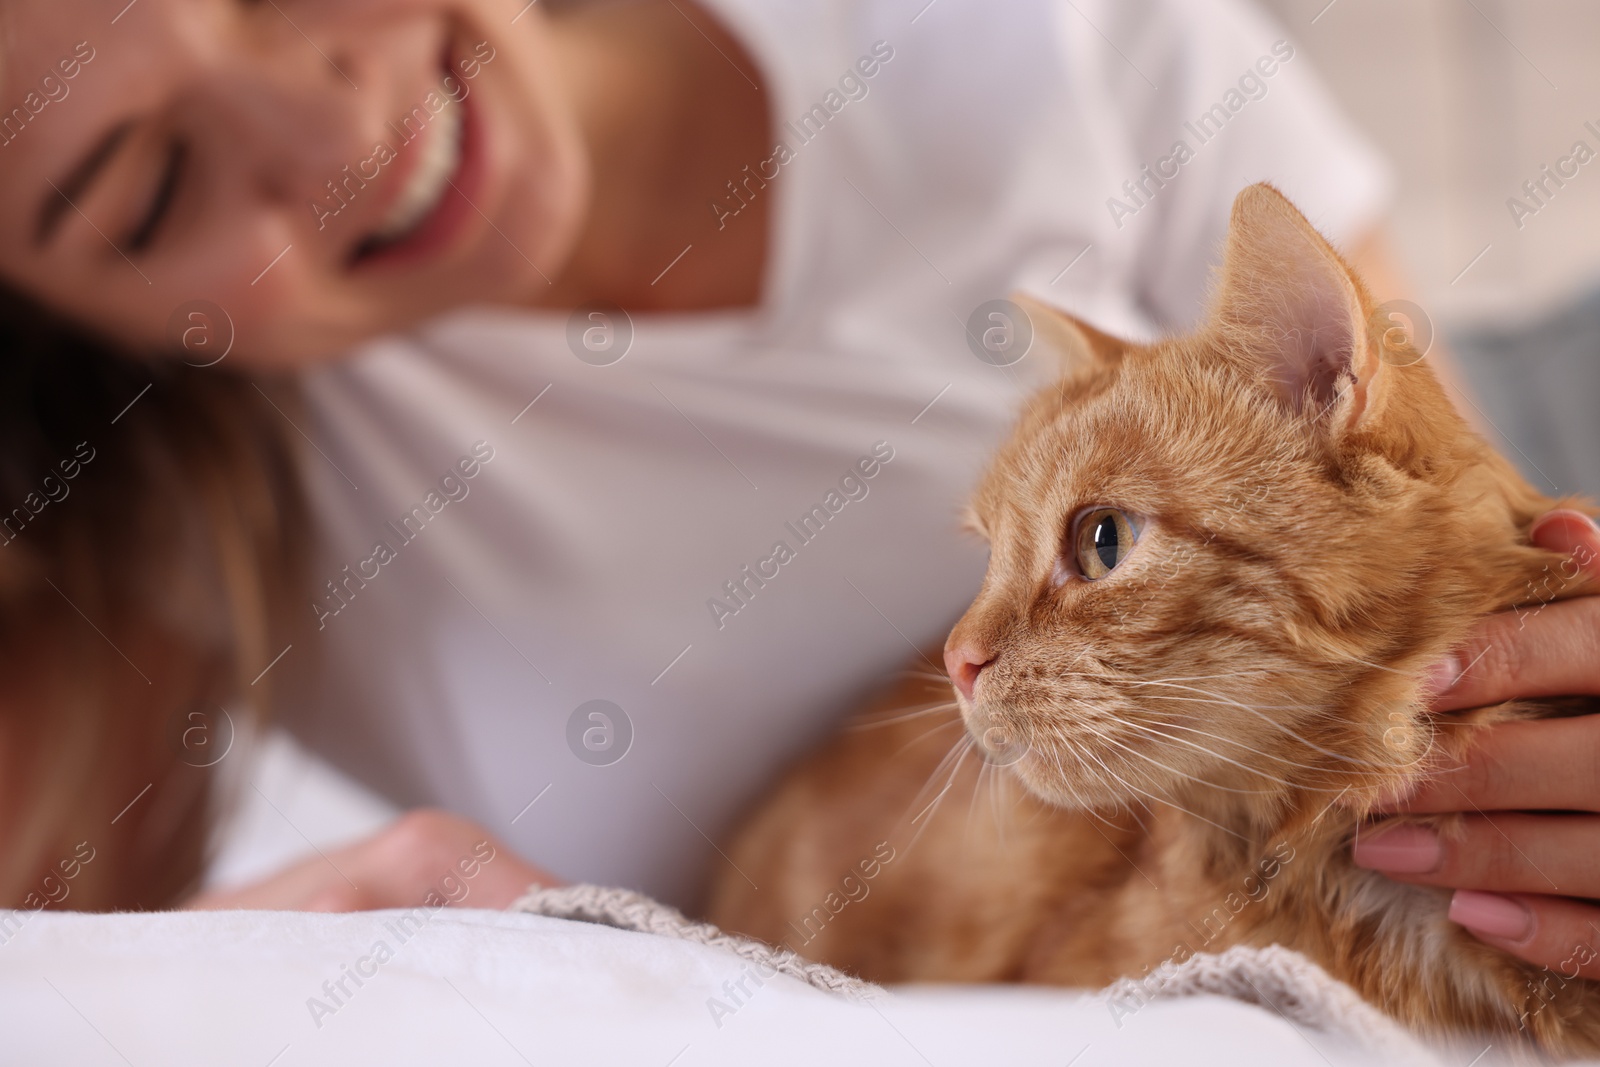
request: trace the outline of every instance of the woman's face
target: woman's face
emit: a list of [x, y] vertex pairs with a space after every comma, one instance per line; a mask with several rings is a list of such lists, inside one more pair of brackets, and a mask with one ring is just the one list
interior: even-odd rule
[[574, 118], [561, 90], [541, 13], [521, 0], [132, 0], [7, 0], [0, 10], [0, 272], [9, 282], [125, 344], [144, 350], [185, 342], [193, 355], [213, 359], [231, 331], [233, 361], [290, 366], [328, 357], [367, 337], [465, 303], [530, 301], [570, 253], [587, 206], [588, 170]]

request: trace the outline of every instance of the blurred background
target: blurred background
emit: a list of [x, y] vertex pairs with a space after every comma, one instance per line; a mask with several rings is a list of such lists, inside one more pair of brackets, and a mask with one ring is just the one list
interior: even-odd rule
[[[1593, 415], [1600, 392], [1600, 52], [1600, 3], [1566, 0], [1258, 0], [1297, 40], [1346, 110], [1390, 158], [1399, 184], [1389, 223], [1398, 255], [1418, 289], [1417, 299], [1444, 333], [1482, 412], [1504, 439], [1496, 443], [1547, 493], [1583, 493], [1600, 500], [1600, 423]], [[1577, 152], [1580, 140], [1594, 157], [1557, 185], [1542, 170]], [[1528, 195], [1523, 183], [1542, 181], [1541, 203]], [[1535, 213], [1512, 212], [1513, 198]]]
[[[1600, 4], [1581, 0], [1257, 0], [1292, 36], [1350, 115], [1389, 157], [1398, 184], [1389, 221], [1397, 255], [1466, 379], [1472, 402], [1500, 439], [1495, 442], [1535, 485], [1552, 494], [1580, 493], [1600, 498], [1600, 319], [1600, 105]], [[375, 831], [398, 811], [275, 733], [265, 739], [263, 760], [211, 875], [211, 885], [247, 881], [303, 854], [309, 837], [326, 846]], [[1537, 204], [1522, 187], [1572, 153], [1580, 140], [1597, 156]], [[1537, 212], [1515, 219], [1507, 201], [1514, 197]]]

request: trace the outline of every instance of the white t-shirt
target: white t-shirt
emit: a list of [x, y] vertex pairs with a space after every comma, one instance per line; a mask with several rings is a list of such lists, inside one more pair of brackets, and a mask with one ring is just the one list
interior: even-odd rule
[[312, 608], [323, 624], [275, 667], [289, 684], [284, 717], [310, 746], [399, 803], [443, 805], [481, 821], [529, 859], [566, 878], [634, 886], [672, 901], [691, 902], [719, 857], [711, 845], [782, 767], [832, 730], [863, 694], [938, 642], [979, 585], [985, 554], [956, 528], [960, 506], [1028, 388], [1053, 369], [1038, 352], [1007, 368], [974, 356], [964, 324], [980, 304], [1023, 288], [1122, 335], [1146, 336], [1196, 320], [1235, 192], [1252, 181], [1271, 179], [1337, 242], [1376, 224], [1388, 192], [1385, 166], [1337, 112], [1280, 29], [1227, 0], [716, 0], [712, 5], [761, 66], [782, 151], [750, 170], [779, 180], [745, 193], [772, 198], [772, 253], [760, 308], [727, 314], [634, 315], [631, 349], [611, 366], [580, 360], [569, 345], [569, 315], [470, 309], [373, 345], [309, 379], [313, 440], [305, 468], [320, 531], [316, 580], [342, 586]]

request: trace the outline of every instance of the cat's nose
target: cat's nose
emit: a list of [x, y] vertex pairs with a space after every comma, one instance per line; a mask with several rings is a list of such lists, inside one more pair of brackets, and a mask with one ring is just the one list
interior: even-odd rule
[[965, 641], [945, 647], [944, 659], [947, 672], [955, 688], [968, 700], [972, 700], [974, 687], [981, 671], [994, 661], [987, 651]]

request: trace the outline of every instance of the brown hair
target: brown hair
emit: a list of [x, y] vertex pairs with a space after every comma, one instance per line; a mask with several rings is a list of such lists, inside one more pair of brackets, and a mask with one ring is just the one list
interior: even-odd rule
[[290, 639], [288, 599], [299, 586], [305, 514], [284, 417], [266, 398], [292, 411], [287, 384], [251, 381], [222, 365], [200, 368], [167, 354], [137, 358], [0, 286], [0, 679], [0, 906], [100, 909], [166, 907], [192, 888], [202, 867], [217, 764], [242, 708], [261, 710], [269, 677], [251, 684]]

